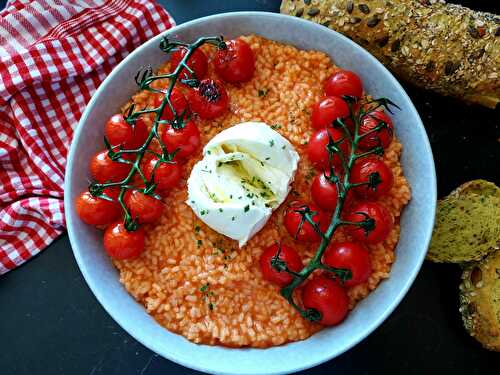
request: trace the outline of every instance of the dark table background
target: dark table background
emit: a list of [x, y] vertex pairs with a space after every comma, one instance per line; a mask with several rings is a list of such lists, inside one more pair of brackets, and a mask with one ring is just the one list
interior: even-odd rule
[[[32, 261], [0, 278], [0, 375], [76, 374], [121, 374], [198, 374], [158, 356], [140, 344], [119, 327], [103, 309], [88, 288], [74, 260], [67, 235], [64, 234]], [[500, 354], [483, 350], [463, 329], [458, 310], [458, 287], [460, 280], [460, 267], [452, 265], [438, 265], [426, 262], [407, 296], [391, 316], [369, 337], [350, 351], [331, 361], [303, 373], [310, 374], [344, 373], [355, 374], [428, 374], [432, 373], [477, 374], [500, 374]], [[436, 163], [439, 195], [443, 196], [463, 182], [476, 178], [499, 182], [500, 111], [470, 106], [404, 85], [422, 118], [430, 138]], [[180, 0], [158, 1], [170, 10], [178, 23], [211, 14], [239, 10], [279, 11], [279, 0], [232, 1]], [[454, 1], [481, 10], [495, 12], [495, 1]], [[6, 0], [0, 0], [0, 8], [4, 6]]]

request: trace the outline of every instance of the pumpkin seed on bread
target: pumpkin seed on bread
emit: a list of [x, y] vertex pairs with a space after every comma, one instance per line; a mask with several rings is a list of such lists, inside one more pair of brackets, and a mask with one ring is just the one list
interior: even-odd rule
[[460, 287], [460, 310], [464, 325], [469, 334], [477, 340], [487, 349], [496, 351], [500, 351], [500, 251], [489, 254], [483, 261], [469, 264], [464, 270]]
[[438, 202], [436, 221], [430, 246], [426, 258], [435, 262], [446, 262], [459, 263], [477, 261], [492, 251], [499, 248], [500, 242], [500, 189], [493, 183], [483, 180], [473, 180], [462, 185], [446, 197]]

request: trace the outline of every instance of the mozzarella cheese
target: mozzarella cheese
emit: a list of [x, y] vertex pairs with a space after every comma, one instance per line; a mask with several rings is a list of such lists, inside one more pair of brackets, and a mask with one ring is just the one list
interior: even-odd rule
[[203, 149], [203, 159], [194, 165], [188, 181], [188, 204], [203, 222], [216, 231], [226, 236], [239, 241], [240, 248], [266, 224], [272, 213], [286, 198], [290, 190], [290, 184], [293, 180], [297, 167], [299, 156], [290, 142], [266, 124], [258, 122], [247, 122], [236, 125], [217, 134]]

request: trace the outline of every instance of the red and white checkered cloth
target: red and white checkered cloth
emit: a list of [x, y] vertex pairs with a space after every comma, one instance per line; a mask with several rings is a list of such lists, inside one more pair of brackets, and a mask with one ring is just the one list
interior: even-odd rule
[[153, 0], [16, 0], [8, 2], [6, 9], [0, 12], [0, 275], [18, 266], [42, 250], [64, 230], [63, 184], [67, 153], [74, 130], [89, 99], [104, 78], [128, 53], [145, 41], [174, 25], [174, 21], [166, 11]]

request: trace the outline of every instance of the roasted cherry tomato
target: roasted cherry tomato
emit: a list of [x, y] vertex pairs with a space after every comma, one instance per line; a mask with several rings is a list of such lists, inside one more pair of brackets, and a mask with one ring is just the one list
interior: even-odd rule
[[359, 147], [364, 150], [367, 150], [379, 146], [383, 147], [384, 149], [388, 147], [392, 140], [394, 130], [391, 118], [383, 111], [375, 110], [363, 116], [359, 129], [359, 135], [362, 135], [377, 127], [383, 121], [387, 126], [369, 134], [359, 141]]
[[327, 127], [331, 127], [334, 121], [339, 118], [344, 120], [345, 123], [348, 118], [349, 120], [350, 112], [349, 107], [345, 101], [339, 97], [333, 96], [328, 96], [317, 103], [313, 105], [311, 115], [311, 120], [313, 128], [318, 130], [323, 129]]
[[251, 47], [244, 41], [240, 39], [226, 41], [227, 48], [223, 49], [218, 49], [215, 55], [213, 62], [215, 70], [219, 77], [225, 81], [232, 83], [249, 81], [252, 77], [255, 69], [255, 65], [254, 56]]
[[369, 199], [376, 199], [387, 194], [393, 186], [394, 178], [392, 171], [382, 160], [374, 157], [369, 157], [357, 160], [351, 170], [351, 183], [356, 184], [370, 182], [371, 179], [375, 185], [374, 186], [368, 185], [363, 185], [352, 188], [358, 196]]
[[336, 207], [338, 198], [338, 194], [336, 184], [330, 181], [327, 177], [331, 174], [328, 172], [319, 172], [314, 178], [311, 187], [311, 196], [315, 203], [322, 209], [329, 211], [334, 211]]
[[[199, 80], [203, 79], [207, 72], [208, 68], [208, 61], [207, 57], [203, 51], [198, 48], [193, 51], [187, 62], [187, 66], [194, 72], [195, 76], [194, 78], [185, 68], [182, 69], [180, 77], [182, 79], [190, 79], [195, 78]], [[172, 53], [170, 62], [172, 71], [178, 66], [182, 59], [186, 54], [188, 50], [184, 47], [180, 47], [180, 48]]]
[[191, 109], [203, 119], [212, 119], [217, 117], [224, 113], [228, 109], [229, 103], [229, 99], [226, 91], [222, 83], [217, 80], [206, 79], [201, 81], [199, 86], [197, 88], [188, 90], [188, 98]]
[[324, 276], [319, 276], [307, 282], [302, 291], [302, 300], [303, 304], [306, 309], [315, 309], [321, 314], [321, 318], [318, 322], [323, 325], [329, 326], [338, 324], [345, 319], [348, 313], [349, 299], [345, 290], [337, 283], [333, 280]]
[[184, 124], [184, 127], [180, 129], [174, 129], [169, 123], [162, 134], [162, 139], [170, 153], [178, 149], [176, 156], [182, 158], [186, 158], [194, 153], [198, 148], [200, 144], [200, 133], [193, 119]]
[[[344, 138], [344, 134], [341, 130], [333, 128], [323, 129], [316, 132], [312, 135], [308, 143], [307, 150], [310, 161], [320, 170], [327, 170], [330, 164], [329, 157], [329, 153], [327, 147], [329, 143], [329, 135], [332, 138], [333, 142], [337, 142]], [[349, 147], [348, 142], [344, 140], [337, 146], [346, 156], [349, 151]], [[331, 161], [333, 166], [337, 167], [337, 168], [341, 166], [341, 160], [338, 154], [334, 154]]]
[[361, 98], [363, 89], [361, 80], [354, 72], [345, 70], [340, 70], [333, 73], [326, 81], [324, 88], [325, 94], [329, 96], [352, 96], [357, 98]]
[[127, 190], [124, 201], [133, 219], [137, 219], [140, 224], [156, 222], [161, 216], [165, 206], [162, 201], [151, 196], [147, 195], [140, 191], [134, 190]]
[[347, 226], [348, 230], [354, 239], [358, 241], [370, 244], [375, 244], [384, 241], [387, 237], [392, 229], [394, 223], [391, 213], [381, 204], [374, 202], [359, 202], [351, 207], [346, 219], [347, 221], [354, 222], [362, 222], [366, 220], [373, 219], [373, 228], [364, 228], [359, 226], [351, 225]]
[[260, 258], [259, 262], [264, 279], [282, 287], [288, 285], [294, 277], [285, 271], [280, 271], [274, 268], [271, 263], [272, 259], [279, 253], [278, 259], [282, 260], [286, 265], [288, 269], [295, 272], [299, 272], [303, 267], [302, 261], [295, 249], [282, 244], [274, 244], [265, 249]]
[[[181, 91], [174, 86], [170, 95], [170, 100], [173, 107], [178, 117], [180, 117], [188, 113], [188, 103], [185, 97]], [[166, 103], [162, 113], [161, 120], [174, 120], [174, 115], [168, 103]], [[165, 94], [157, 94], [154, 98], [154, 103], [155, 107], [160, 106], [164, 98]]]
[[127, 176], [130, 171], [132, 166], [129, 164], [111, 160], [108, 155], [108, 151], [104, 150], [104, 151], [99, 152], [91, 159], [90, 164], [90, 172], [93, 179], [100, 183], [111, 182], [118, 182], [122, 180]]
[[128, 124], [122, 114], [114, 114], [107, 122], [105, 126], [105, 135], [107, 139], [112, 146], [121, 146], [125, 149], [136, 149], [143, 145], [148, 136], [148, 130], [144, 121], [140, 117], [136, 120], [134, 125]]
[[124, 259], [131, 259], [137, 257], [143, 252], [145, 245], [145, 235], [144, 230], [141, 226], [136, 230], [130, 232], [126, 230], [123, 222], [120, 221], [108, 226], [104, 234], [104, 247], [109, 256], [115, 259], [123, 260]]
[[351, 287], [363, 283], [368, 280], [372, 272], [371, 261], [368, 251], [360, 244], [353, 242], [338, 242], [336, 243], [331, 243], [323, 255], [323, 261], [326, 265], [337, 268], [349, 269], [351, 271], [352, 277], [343, 283], [347, 287]]
[[78, 215], [84, 223], [91, 225], [101, 226], [110, 224], [120, 217], [121, 211], [121, 207], [117, 200], [119, 189], [108, 188], [103, 191], [105, 195], [114, 200], [113, 202], [102, 198], [92, 196], [90, 192], [86, 191], [79, 195], [75, 200], [75, 207]]
[[178, 161], [173, 161], [168, 163], [164, 162], [160, 163], [156, 169], [154, 169], [157, 163], [159, 159], [155, 157], [146, 162], [143, 170], [145, 176], [149, 181], [154, 170], [154, 182], [157, 184], [157, 189], [162, 190], [171, 189], [177, 186], [182, 176], [182, 169]]
[[309, 208], [310, 211], [314, 212], [312, 219], [319, 227], [322, 232], [325, 232], [328, 226], [328, 216], [315, 205], [311, 203], [308, 204], [303, 202], [292, 202], [285, 212], [284, 221], [285, 227], [290, 235], [299, 241], [310, 242], [315, 242], [320, 241], [321, 238], [314, 228], [309, 222], [304, 220], [302, 224], [302, 216], [299, 211]]

